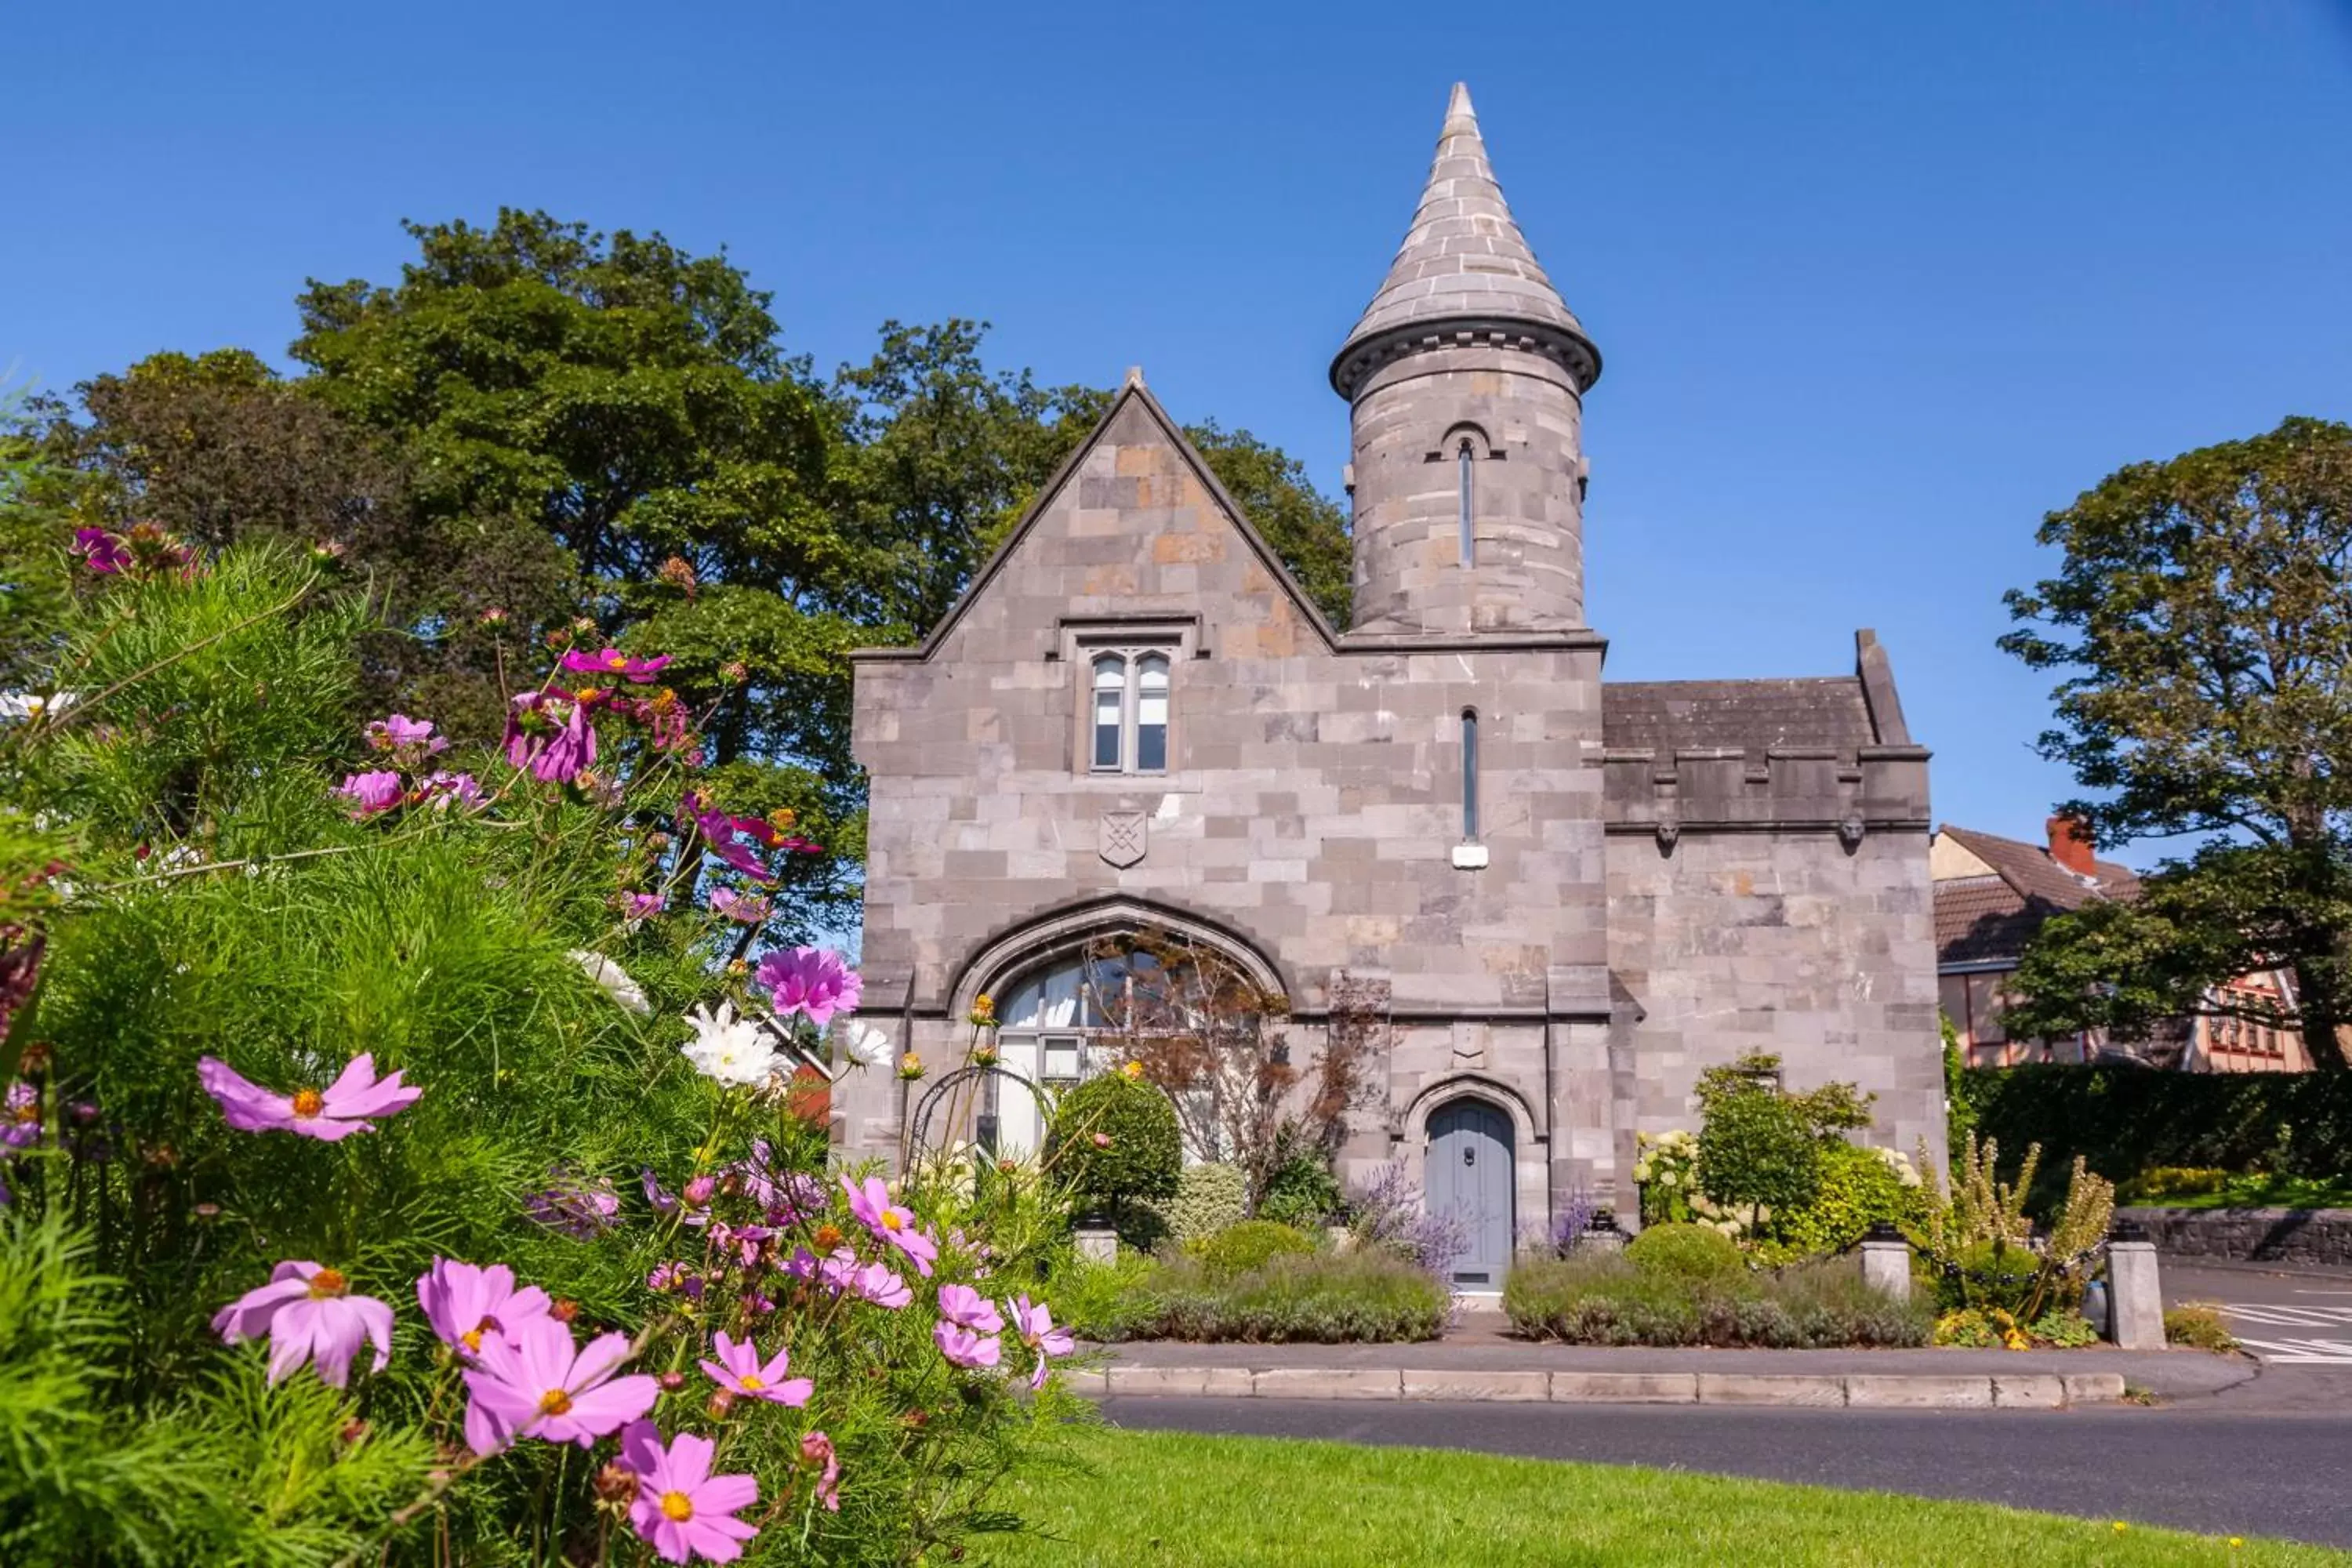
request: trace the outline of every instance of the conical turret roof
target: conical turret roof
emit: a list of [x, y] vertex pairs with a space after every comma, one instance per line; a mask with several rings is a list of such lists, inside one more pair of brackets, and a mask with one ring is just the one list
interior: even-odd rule
[[1580, 347], [1591, 363], [1585, 384], [1598, 374], [1598, 353], [1540, 266], [1509, 211], [1488, 158], [1465, 83], [1454, 84], [1432, 166], [1415, 216], [1382, 283], [1333, 363], [1332, 383], [1346, 396], [1370, 361], [1359, 352], [1405, 330], [1415, 335], [1442, 322], [1465, 330], [1507, 330], [1514, 325], [1537, 328], [1545, 338], [1561, 334]]

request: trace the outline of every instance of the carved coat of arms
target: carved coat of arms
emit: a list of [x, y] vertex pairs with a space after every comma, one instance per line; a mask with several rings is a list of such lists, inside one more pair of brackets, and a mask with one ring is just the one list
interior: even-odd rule
[[1104, 811], [1098, 822], [1098, 850], [1102, 859], [1114, 867], [1123, 868], [1135, 865], [1143, 858], [1147, 848], [1147, 816], [1140, 810]]

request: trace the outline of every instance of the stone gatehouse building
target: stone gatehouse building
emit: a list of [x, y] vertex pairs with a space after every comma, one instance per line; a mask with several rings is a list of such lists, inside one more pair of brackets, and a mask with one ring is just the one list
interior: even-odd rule
[[[1420, 206], [1391, 268], [1329, 370], [1351, 413], [1355, 624], [1326, 622], [1136, 374], [925, 644], [856, 655], [855, 750], [872, 779], [862, 1014], [930, 1064], [959, 1059], [974, 996], [996, 997], [1007, 1068], [1045, 1084], [1084, 1072], [1092, 1013], [1077, 967], [1093, 940], [1152, 928], [1213, 945], [1289, 1005], [1293, 1047], [1312, 1052], [1341, 973], [1386, 986], [1386, 1103], [1356, 1118], [1342, 1175], [1402, 1159], [1436, 1204], [1463, 1212], [1480, 1241], [1460, 1277], [1469, 1289], [1498, 1284], [1514, 1231], [1540, 1226], [1579, 1190], [1628, 1213], [1635, 1132], [1693, 1126], [1698, 1070], [1757, 1048], [1780, 1052], [1792, 1087], [1840, 1077], [1876, 1093], [1881, 1142], [1943, 1146], [1926, 751], [1907, 732], [1885, 652], [1860, 631], [1846, 676], [1638, 683], [1604, 680], [1607, 641], [1583, 616], [1581, 405], [1601, 369], [1598, 350], [1535, 259], [1496, 183], [1466, 91], [1455, 87]], [[849, 1153], [897, 1148], [907, 1096], [887, 1073], [847, 1074], [837, 1090]], [[1016, 1148], [1035, 1136], [1035, 1111], [1017, 1094], [1001, 1100], [995, 1136]]]

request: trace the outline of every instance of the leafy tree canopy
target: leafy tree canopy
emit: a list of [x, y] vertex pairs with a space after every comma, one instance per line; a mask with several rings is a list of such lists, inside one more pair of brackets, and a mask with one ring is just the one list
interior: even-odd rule
[[2199, 841], [2151, 877], [2137, 906], [2100, 906], [2049, 922], [2019, 978], [2029, 1000], [2010, 1023], [2021, 1034], [2110, 1026], [2127, 1037], [2158, 1017], [2214, 1009], [2211, 989], [2239, 973], [2279, 964], [2292, 968], [2314, 1060], [2343, 1066], [2335, 1033], [2352, 999], [2345, 957], [2352, 917], [2352, 783], [2341, 765], [2352, 745], [2352, 426], [2292, 417], [2268, 434], [2124, 468], [2044, 521], [2038, 540], [2065, 552], [2059, 575], [2007, 597], [2019, 626], [2000, 645], [2032, 668], [2065, 672], [2054, 693], [2058, 725], [2040, 737], [2042, 754], [2069, 765], [2089, 795], [2065, 804], [2107, 846], [2149, 836]]

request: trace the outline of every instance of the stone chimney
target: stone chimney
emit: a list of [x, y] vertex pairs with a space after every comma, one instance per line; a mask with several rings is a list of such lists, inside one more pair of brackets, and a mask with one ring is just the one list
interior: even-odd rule
[[2050, 857], [2061, 867], [2082, 877], [2092, 878], [2096, 875], [2093, 841], [2087, 825], [2079, 818], [2066, 814], [2050, 816], [2045, 826]]

